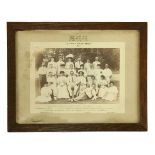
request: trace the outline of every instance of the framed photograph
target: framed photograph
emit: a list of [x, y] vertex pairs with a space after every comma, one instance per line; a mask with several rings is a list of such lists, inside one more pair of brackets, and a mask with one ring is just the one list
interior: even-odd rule
[[8, 68], [8, 132], [34, 132], [57, 131], [147, 131], [147, 22], [7, 22], [7, 29]]

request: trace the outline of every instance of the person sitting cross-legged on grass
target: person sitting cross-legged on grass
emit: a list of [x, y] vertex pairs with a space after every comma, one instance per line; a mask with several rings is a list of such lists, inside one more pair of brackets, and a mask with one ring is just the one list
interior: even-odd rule
[[91, 84], [91, 85], [87, 82], [86, 88], [81, 91], [79, 95], [79, 96], [76, 97], [75, 100], [76, 101], [87, 99], [96, 100], [97, 98], [97, 93], [95, 84]]

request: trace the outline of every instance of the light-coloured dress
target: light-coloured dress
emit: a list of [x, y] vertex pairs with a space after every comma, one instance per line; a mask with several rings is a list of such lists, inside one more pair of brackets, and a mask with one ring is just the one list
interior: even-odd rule
[[100, 83], [100, 87], [98, 93], [98, 97], [103, 98], [107, 95], [107, 92], [108, 88], [106, 87], [107, 83], [107, 81], [105, 80], [100, 80], [99, 85]]
[[103, 70], [101, 69], [94, 69], [94, 75], [96, 80], [99, 81], [101, 80], [101, 75], [103, 75]]
[[92, 75], [91, 63], [86, 62], [84, 65], [84, 68], [87, 74], [88, 75]]
[[116, 86], [111, 86], [113, 87], [109, 87], [107, 90], [107, 94], [104, 98], [105, 100], [112, 101], [117, 100], [118, 92], [118, 90]]
[[41, 90], [41, 96], [39, 96], [36, 98], [36, 102], [47, 102], [51, 101], [51, 96], [50, 96], [52, 92], [49, 88], [50, 87], [42, 87]]
[[67, 78], [64, 76], [60, 76], [59, 78], [58, 76], [57, 82], [58, 86], [57, 87], [57, 92], [58, 90], [57, 94], [57, 98], [60, 99], [62, 98], [65, 99], [69, 98], [69, 94], [67, 88]]
[[105, 76], [107, 82], [110, 83], [110, 79], [112, 75], [112, 73], [111, 69], [107, 68], [106, 67], [103, 71], [103, 75]]

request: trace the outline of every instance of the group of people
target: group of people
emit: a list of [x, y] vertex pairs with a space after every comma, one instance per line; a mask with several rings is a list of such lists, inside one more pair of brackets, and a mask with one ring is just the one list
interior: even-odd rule
[[112, 76], [112, 72], [108, 64], [105, 64], [105, 65], [104, 69], [101, 69], [101, 64], [98, 57], [94, 57], [96, 58], [92, 64], [89, 59], [85, 62], [86, 63], [82, 62], [81, 57], [77, 58], [76, 62], [73, 61], [74, 55], [70, 54], [66, 56], [66, 61], [65, 63], [62, 57], [63, 56], [59, 56], [59, 59], [56, 63], [54, 57], [51, 57], [49, 62], [48, 60], [43, 58], [42, 64], [41, 65], [37, 71], [38, 76], [40, 85], [40, 96], [36, 96], [36, 102], [49, 102], [53, 100], [63, 99], [67, 99], [72, 102], [74, 101], [75, 102], [81, 100], [88, 99], [95, 100], [98, 98], [100, 98], [104, 100], [112, 101], [117, 99], [118, 94], [118, 90], [117, 88], [111, 80]]

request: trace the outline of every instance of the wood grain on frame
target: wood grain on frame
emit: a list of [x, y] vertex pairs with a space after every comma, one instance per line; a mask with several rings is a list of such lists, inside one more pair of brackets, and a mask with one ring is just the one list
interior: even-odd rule
[[[7, 36], [8, 66], [8, 121], [8, 132], [28, 132], [33, 131], [31, 132], [56, 131], [147, 131], [147, 23], [145, 22], [61, 22], [54, 22], [56, 23], [48, 22], [7, 22]], [[140, 85], [139, 91], [140, 89], [140, 123], [95, 123], [61, 124], [17, 124], [16, 121], [16, 62], [15, 43], [16, 45], [15, 39], [15, 35], [16, 31], [33, 30], [38, 30], [36, 29], [47, 30], [139, 30], [140, 34], [140, 54], [139, 58], [140, 66], [139, 71], [140, 69], [140, 77], [139, 81]]]

